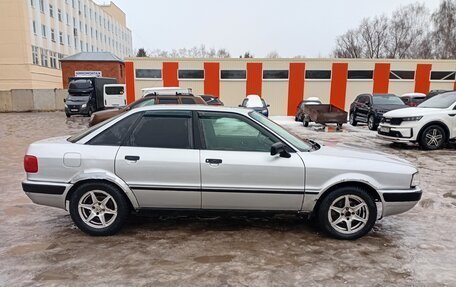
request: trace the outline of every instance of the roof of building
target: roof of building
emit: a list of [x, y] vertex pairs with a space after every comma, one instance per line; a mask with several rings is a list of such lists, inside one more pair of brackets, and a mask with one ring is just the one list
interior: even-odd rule
[[61, 61], [88, 61], [107, 62], [124, 62], [120, 58], [110, 52], [81, 52], [76, 54], [75, 54], [61, 59]]

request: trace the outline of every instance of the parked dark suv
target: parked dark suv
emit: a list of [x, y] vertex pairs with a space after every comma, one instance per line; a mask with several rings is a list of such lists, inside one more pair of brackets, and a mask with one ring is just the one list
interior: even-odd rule
[[393, 110], [408, 107], [399, 97], [393, 94], [360, 94], [350, 106], [350, 111], [349, 120], [351, 125], [356, 126], [360, 122], [367, 123], [370, 130], [376, 130], [384, 113]]

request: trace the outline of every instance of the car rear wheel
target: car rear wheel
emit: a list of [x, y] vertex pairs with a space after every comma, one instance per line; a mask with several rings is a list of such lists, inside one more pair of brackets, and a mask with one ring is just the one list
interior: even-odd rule
[[318, 218], [321, 229], [326, 233], [335, 238], [340, 239], [353, 240], [362, 237], [370, 231], [375, 223], [377, 216], [377, 209], [374, 201], [370, 195], [364, 190], [358, 187], [343, 187], [329, 193], [323, 200], [318, 210]]
[[368, 127], [369, 129], [374, 131], [377, 130], [378, 126], [379, 125], [375, 122], [375, 118], [374, 115], [370, 115], [368, 119]]
[[440, 126], [436, 125], [432, 125], [428, 127], [422, 132], [422, 133], [420, 137], [419, 143], [421, 147], [422, 148], [426, 150], [434, 150], [442, 148], [446, 142], [446, 137], [445, 130]]
[[352, 126], [356, 126], [357, 125], [356, 116], [355, 112], [353, 112], [355, 111], [351, 112], [349, 117], [349, 121]]
[[112, 235], [118, 232], [124, 224], [128, 217], [130, 209], [128, 203], [122, 193], [114, 186], [107, 183], [101, 182], [99, 183], [91, 183], [83, 184], [76, 189], [70, 198], [70, 214], [74, 222], [78, 228], [89, 235], [100, 236]]

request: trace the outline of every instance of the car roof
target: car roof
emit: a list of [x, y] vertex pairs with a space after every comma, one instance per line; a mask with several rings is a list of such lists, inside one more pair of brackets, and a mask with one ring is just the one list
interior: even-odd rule
[[400, 96], [402, 97], [423, 97], [427, 96], [423, 93], [406, 93], [402, 95]]
[[306, 101], [321, 101], [321, 99], [317, 97], [310, 97], [306, 99], [303, 100]]
[[212, 106], [208, 105], [178, 105], [172, 104], [174, 105], [154, 105], [143, 107], [138, 108], [131, 110], [136, 112], [140, 111], [173, 110], [178, 110], [199, 111], [203, 111], [224, 112], [231, 112], [246, 115], [252, 111], [251, 109], [242, 108], [236, 107]]

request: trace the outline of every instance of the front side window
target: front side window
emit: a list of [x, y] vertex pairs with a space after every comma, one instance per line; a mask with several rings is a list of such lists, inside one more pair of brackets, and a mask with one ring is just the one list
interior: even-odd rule
[[195, 100], [192, 98], [181, 98], [182, 105], [183, 104], [196, 104]]
[[191, 112], [186, 111], [175, 111], [171, 112], [167, 111], [165, 112], [151, 112], [147, 113], [141, 118], [132, 132], [128, 144], [130, 146], [157, 148], [186, 149], [193, 149], [192, 124]]
[[159, 98], [159, 104], [178, 104], [178, 102], [177, 98], [173, 98], [171, 97], [169, 98]]
[[275, 137], [266, 133], [247, 121], [238, 116], [203, 113], [200, 117], [201, 126], [206, 149], [211, 150], [240, 151], [269, 152], [272, 144], [278, 141]]

